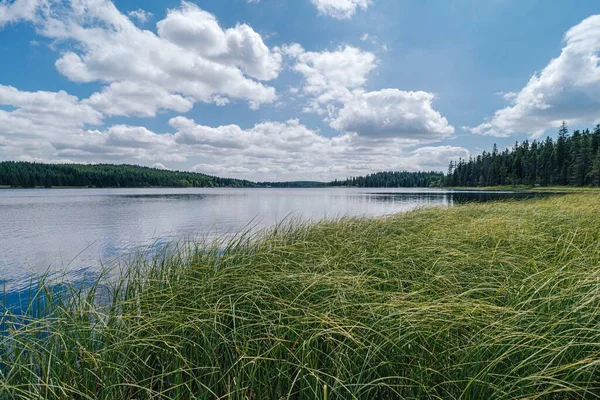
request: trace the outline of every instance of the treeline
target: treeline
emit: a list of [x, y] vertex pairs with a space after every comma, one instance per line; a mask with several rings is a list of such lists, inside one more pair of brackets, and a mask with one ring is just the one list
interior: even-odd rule
[[329, 186], [371, 187], [389, 187], [387, 188], [398, 187], [412, 188], [421, 187], [438, 187], [444, 185], [444, 174], [440, 172], [410, 172], [406, 171], [398, 172], [388, 171], [390, 172], [382, 172], [371, 174], [366, 176], [349, 178], [345, 180], [336, 180], [330, 183]]
[[15, 187], [96, 187], [101, 188], [138, 187], [256, 187], [257, 184], [249, 181], [216, 177], [198, 173], [171, 171], [133, 165], [123, 165], [101, 164], [94, 165], [72, 164], [48, 164], [6, 161], [0, 163], [0, 185]]
[[492, 152], [484, 152], [476, 157], [450, 164], [448, 173], [444, 182], [446, 186], [462, 186], [467, 187], [504, 185], [575, 186], [600, 186], [600, 124], [591, 133], [589, 129], [581, 131], [576, 129], [571, 136], [564, 121], [558, 133], [558, 137], [555, 141], [549, 137], [542, 141], [537, 141], [517, 143], [510, 149], [499, 152], [495, 144]]

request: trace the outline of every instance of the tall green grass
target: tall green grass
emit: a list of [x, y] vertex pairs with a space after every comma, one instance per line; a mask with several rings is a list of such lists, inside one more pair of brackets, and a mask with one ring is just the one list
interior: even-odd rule
[[73, 287], [59, 295], [43, 284], [36, 298], [44, 298], [34, 316], [17, 316], [5, 311], [0, 324], [5, 331], [0, 340], [0, 399], [392, 399], [396, 398], [465, 399], [563, 399], [600, 397], [600, 197], [590, 194], [577, 194], [538, 200], [465, 205], [449, 209], [428, 209], [380, 219], [348, 219], [311, 225], [287, 224], [257, 236], [241, 235], [229, 242], [198, 246], [183, 246], [149, 262], [139, 260], [109, 291], [100, 283], [84, 290]]

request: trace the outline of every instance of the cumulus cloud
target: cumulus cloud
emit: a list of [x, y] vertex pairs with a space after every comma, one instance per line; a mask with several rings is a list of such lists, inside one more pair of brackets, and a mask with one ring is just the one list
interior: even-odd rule
[[70, 95], [64, 91], [55, 92], [41, 91], [33, 92], [21, 91], [11, 86], [0, 85], [0, 105], [10, 106], [16, 108], [11, 112], [0, 110], [6, 116], [24, 121], [31, 125], [54, 127], [82, 126], [85, 124], [93, 124], [98, 125], [102, 123], [102, 114], [90, 106], [82, 102], [75, 96]]
[[107, 115], [112, 116], [118, 115], [126, 116], [154, 117], [159, 109], [172, 110], [183, 113], [192, 109], [194, 102], [193, 98], [171, 93], [163, 87], [149, 83], [141, 83], [130, 81], [123, 82], [115, 82], [106, 87], [100, 92], [95, 93], [88, 99], [83, 102], [89, 105]]
[[307, 128], [296, 119], [289, 120], [284, 123], [274, 122], [265, 122], [257, 124], [253, 128], [245, 130], [236, 125], [230, 125], [213, 128], [196, 124], [193, 120], [183, 117], [177, 117], [170, 120], [169, 124], [178, 130], [173, 139], [178, 143], [193, 146], [209, 146], [221, 149], [240, 149], [249, 150], [256, 153], [261, 152], [266, 155], [272, 150], [274, 154], [279, 151], [293, 152], [316, 148], [330, 140]]
[[141, 23], [145, 23], [154, 15], [150, 12], [146, 11], [142, 9], [137, 9], [139, 10], [133, 10], [129, 12], [128, 13], [128, 17], [129, 16]]
[[364, 89], [369, 74], [377, 67], [379, 60], [374, 54], [351, 46], [343, 46], [334, 51], [312, 52], [307, 51], [297, 44], [281, 48], [283, 53], [294, 60], [293, 70], [302, 75], [304, 79], [302, 92], [309, 100], [304, 110], [326, 116], [325, 120], [333, 128], [341, 132], [356, 133], [361, 136], [384, 138], [394, 138], [423, 142], [435, 141], [451, 136], [455, 130], [442, 115], [431, 106], [436, 96], [423, 91], [409, 92], [396, 89], [385, 89], [368, 92]]
[[161, 163], [156, 163], [152, 165], [152, 169], [153, 168], [161, 170], [170, 170], [170, 168]]
[[414, 148], [414, 143], [394, 137], [363, 137], [355, 133], [342, 133], [333, 137], [327, 137], [293, 119], [282, 122], [266, 121], [245, 129], [235, 124], [212, 127], [200, 124], [189, 118], [181, 116], [170, 119], [171, 132], [157, 133], [145, 127], [121, 124], [108, 127], [93, 127], [102, 123], [102, 115], [86, 102], [64, 92], [22, 92], [10, 87], [0, 86], [0, 105], [10, 105], [11, 110], [0, 110], [0, 158], [36, 160], [68, 160], [72, 162], [131, 162], [151, 165], [178, 164], [178, 169], [189, 169], [191, 164], [196, 171], [227, 176], [237, 176], [253, 180], [310, 179], [326, 180], [390, 169], [444, 169], [450, 158], [468, 153], [465, 149], [457, 148], [432, 147]]
[[50, 160], [56, 158], [51, 156], [53, 149], [51, 142], [58, 139], [69, 140], [75, 143], [85, 139], [83, 128], [90, 125], [102, 125], [103, 115], [92, 107], [77, 98], [63, 91], [55, 92], [42, 91], [32, 92], [22, 91], [10, 86], [0, 85], [0, 103], [5, 109], [0, 109], [0, 145], [3, 149], [0, 153], [3, 157], [18, 158], [25, 156], [34, 159], [43, 157]]
[[310, 99], [305, 111], [314, 111], [321, 115], [327, 113], [327, 105], [336, 102], [343, 102], [353, 97], [352, 91], [361, 87], [366, 84], [368, 75], [378, 65], [378, 59], [373, 53], [363, 51], [356, 47], [345, 45], [333, 51], [312, 52], [304, 50], [299, 44], [282, 47], [283, 53], [294, 60], [293, 70], [303, 76], [304, 80], [302, 90]]
[[[62, 43], [76, 43], [64, 52], [55, 64], [58, 71], [69, 79], [76, 82], [107, 82], [129, 87], [148, 87], [163, 98], [157, 101], [157, 107], [169, 108], [172, 103], [186, 103], [190, 101], [213, 102], [223, 104], [230, 100], [247, 100], [252, 108], [276, 100], [275, 89], [260, 82], [277, 78], [281, 65], [280, 52], [269, 49], [258, 34], [248, 24], [240, 24], [224, 30], [215, 17], [192, 3], [183, 1], [179, 7], [169, 10], [165, 18], [157, 22], [157, 33], [139, 28], [110, 1], [102, 0], [72, 0], [64, 6], [56, 4], [37, 24], [39, 33]], [[121, 94], [126, 95], [116, 102], [123, 105], [133, 100], [130, 91], [121, 91], [109, 86], [99, 97], [110, 96], [113, 101]], [[132, 111], [127, 109], [119, 111], [115, 105], [110, 113], [117, 115], [127, 115]], [[148, 103], [128, 108], [147, 109]], [[139, 20], [141, 14], [136, 10], [131, 16]], [[153, 112], [140, 112], [144, 115], [153, 115]], [[174, 109], [181, 110], [181, 104]]]
[[329, 16], [338, 19], [351, 19], [359, 8], [365, 10], [372, 4], [373, 0], [311, 0], [312, 4], [317, 8], [319, 14]]
[[571, 124], [597, 122], [600, 108], [600, 68], [599, 64], [600, 40], [600, 14], [588, 18], [570, 29], [564, 36], [564, 46], [559, 56], [551, 61], [542, 71], [532, 76], [527, 84], [517, 93], [506, 92], [505, 99], [511, 101], [511, 105], [496, 112], [490, 120], [470, 129], [475, 134], [507, 137], [515, 133], [529, 133], [536, 138], [548, 129], [558, 127], [563, 120]]
[[248, 75], [260, 80], [272, 80], [278, 76], [281, 64], [281, 55], [277, 52], [271, 52], [262, 39], [249, 25], [239, 24], [232, 28], [223, 30], [214, 16], [191, 3], [184, 2], [179, 9], [170, 10], [166, 18], [157, 24], [159, 36], [184, 48], [189, 49], [204, 58], [221, 64], [238, 67]]
[[111, 162], [129, 160], [136, 162], [183, 162], [188, 158], [183, 154], [179, 154], [177, 146], [174, 145], [172, 135], [166, 134], [157, 134], [144, 127], [125, 125], [115, 125], [103, 130], [90, 130], [79, 132], [83, 140], [75, 140], [74, 136], [55, 138], [51, 143], [53, 150], [52, 155], [56, 157], [69, 158], [75, 160], [83, 160], [106, 161]]
[[8, 23], [23, 21], [33, 21], [36, 19], [38, 11], [41, 7], [46, 6], [46, 0], [15, 0], [11, 2], [6, 0], [4, 0], [0, 2], [0, 27]]
[[294, 58], [296, 62], [292, 69], [304, 76], [305, 82], [304, 89], [306, 93], [318, 95], [329, 90], [346, 89], [351, 89], [363, 86], [366, 82], [368, 74], [377, 66], [378, 60], [374, 54], [349, 45], [343, 46], [333, 51], [312, 52], [306, 51], [298, 43], [283, 48], [284, 53]]
[[471, 153], [465, 148], [454, 146], [425, 146], [412, 151], [411, 158], [413, 160], [419, 165], [419, 169], [424, 170], [440, 170], [440, 166], [447, 166], [450, 161], [457, 161], [460, 159], [468, 159]]
[[446, 146], [433, 146], [411, 149], [410, 143], [394, 138], [372, 138], [346, 133], [333, 137], [325, 137], [318, 132], [308, 128], [295, 119], [284, 122], [266, 122], [258, 124], [249, 129], [243, 129], [236, 125], [223, 126], [214, 128], [200, 125], [188, 118], [178, 117], [171, 119], [170, 124], [177, 132], [173, 135], [174, 142], [192, 152], [191, 159], [201, 153], [203, 162], [194, 165], [194, 170], [205, 173], [229, 176], [242, 176], [246, 178], [259, 180], [278, 179], [313, 179], [326, 180], [391, 169], [404, 170], [420, 170], [424, 169], [445, 170], [449, 161], [468, 157], [469, 153], [465, 148]]
[[[194, 169], [201, 172], [230, 176], [240, 176], [250, 179], [261, 180], [276, 179], [310, 179], [327, 180], [391, 169], [402, 170], [415, 170], [430, 169], [445, 170], [449, 161], [468, 156], [468, 150], [458, 147], [427, 147], [411, 150], [409, 144], [397, 139], [382, 139], [364, 138], [354, 134], [341, 134], [331, 138], [323, 136], [318, 132], [309, 129], [295, 120], [283, 122], [265, 122], [245, 130], [237, 126], [211, 128], [196, 124], [187, 119], [183, 125], [181, 121], [170, 121], [177, 131], [173, 136], [174, 141], [191, 152], [189, 159], [200, 158], [203, 162], [195, 165]], [[219, 138], [228, 139], [225, 144]]]
[[454, 129], [442, 115], [432, 108], [433, 95], [424, 91], [408, 92], [395, 89], [385, 89], [380, 91], [359, 93], [352, 97], [344, 106], [330, 124], [335, 129], [346, 132], [355, 132], [363, 136], [386, 137], [400, 136], [411, 139], [434, 140], [439, 140], [454, 134]]

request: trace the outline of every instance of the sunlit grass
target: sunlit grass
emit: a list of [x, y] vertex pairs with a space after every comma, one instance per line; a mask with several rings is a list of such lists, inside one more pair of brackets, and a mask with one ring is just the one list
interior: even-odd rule
[[499, 185], [495, 186], [467, 187], [457, 187], [445, 188], [448, 189], [474, 191], [523, 191], [542, 192], [565, 193], [600, 193], [600, 187], [584, 186], [544, 186], [522, 185]]
[[61, 295], [44, 283], [25, 317], [2, 310], [0, 348], [0, 399], [286, 399], [455, 398], [474, 399], [600, 398], [600, 198], [592, 194], [578, 194], [534, 200], [465, 205], [453, 208], [423, 210], [381, 219], [348, 219], [311, 225], [285, 224], [259, 236], [241, 235], [229, 242], [183, 246], [150, 262], [139, 260], [122, 279], [109, 290], [103, 284], [84, 289], [61, 287]]

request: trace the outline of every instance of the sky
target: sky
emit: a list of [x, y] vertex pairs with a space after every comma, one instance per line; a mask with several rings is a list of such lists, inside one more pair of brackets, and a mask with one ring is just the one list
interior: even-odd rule
[[262, 181], [303, 180], [331, 180], [390, 170], [447, 170], [448, 162], [490, 151], [495, 142], [502, 149], [521, 141], [554, 136], [563, 119], [572, 129], [592, 127], [600, 121], [600, 18], [597, 0], [294, 0], [197, 0], [193, 1], [75, 0], [0, 0], [0, 160], [81, 163], [126, 163]]

